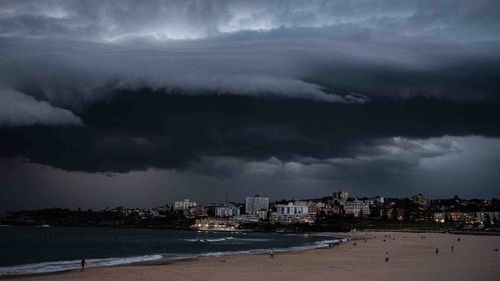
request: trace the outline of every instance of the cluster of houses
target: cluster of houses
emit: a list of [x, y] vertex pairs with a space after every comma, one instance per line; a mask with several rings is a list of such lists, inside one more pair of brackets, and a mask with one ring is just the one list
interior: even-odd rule
[[199, 206], [196, 202], [187, 200], [174, 202], [175, 209], [183, 212], [186, 217], [196, 218], [196, 222], [193, 227], [204, 230], [212, 229], [223, 230], [231, 230], [235, 229], [242, 223], [247, 223], [268, 222], [272, 224], [308, 223], [313, 224], [318, 213], [329, 215], [351, 215], [356, 217], [370, 215], [370, 204], [378, 204], [384, 201], [380, 196], [371, 200], [361, 200], [349, 198], [347, 192], [340, 191], [334, 193], [333, 196], [325, 200], [309, 200], [270, 202], [269, 197], [262, 197], [258, 195], [246, 197], [244, 204], [229, 203], [204, 207]]
[[181, 214], [184, 218], [195, 219], [194, 228], [205, 230], [211, 229], [224, 230], [233, 230], [243, 223], [252, 223], [267, 222], [273, 224], [307, 223], [312, 224], [317, 220], [318, 216], [332, 216], [357, 218], [366, 217], [404, 222], [459, 223], [473, 225], [495, 224], [500, 220], [499, 203], [491, 200], [481, 200], [477, 199], [467, 200], [459, 198], [432, 200], [421, 194], [406, 198], [386, 198], [377, 196], [373, 198], [351, 198], [346, 191], [338, 191], [329, 196], [318, 199], [271, 202], [268, 197], [263, 197], [258, 195], [246, 197], [244, 203], [234, 203], [214, 204], [207, 206], [202, 206], [188, 199], [175, 202], [173, 206], [148, 209], [130, 209], [118, 208], [110, 211], [119, 212], [123, 215], [134, 215], [142, 218], [151, 217], [161, 217], [168, 213]]
[[391, 199], [382, 209], [378, 209], [381, 215], [389, 219], [395, 219], [403, 221], [422, 222], [449, 223], [458, 223], [468, 225], [475, 225], [479, 227], [486, 225], [495, 225], [500, 219], [500, 204], [495, 199], [491, 200], [473, 199], [469, 200], [461, 199], [457, 196], [451, 199], [442, 199], [432, 200], [420, 194], [404, 199]]

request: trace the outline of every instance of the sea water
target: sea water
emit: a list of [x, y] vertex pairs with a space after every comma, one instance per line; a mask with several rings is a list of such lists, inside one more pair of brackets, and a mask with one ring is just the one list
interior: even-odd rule
[[339, 239], [329, 236], [305, 234], [250, 233], [242, 232], [207, 232], [164, 230], [75, 227], [43, 227], [21, 226], [1, 226], [0, 231], [0, 275], [8, 275], [53, 272], [69, 270], [78, 268], [81, 258], [85, 258], [89, 267], [108, 266], [141, 262], [163, 261], [206, 256], [218, 256], [230, 254], [265, 253], [272, 249], [276, 252], [326, 247]]

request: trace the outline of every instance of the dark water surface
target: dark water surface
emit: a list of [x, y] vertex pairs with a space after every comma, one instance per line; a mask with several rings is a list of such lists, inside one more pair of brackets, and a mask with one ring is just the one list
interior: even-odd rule
[[295, 234], [255, 233], [227, 232], [208, 232], [132, 229], [60, 227], [2, 226], [0, 230], [0, 275], [51, 272], [77, 268], [81, 258], [85, 257], [89, 267], [98, 266], [107, 266], [137, 262], [175, 259], [202, 256], [215, 256], [234, 253], [252, 253], [267, 252], [272, 248], [275, 252], [293, 250], [323, 247], [336, 240], [335, 238], [316, 235]]

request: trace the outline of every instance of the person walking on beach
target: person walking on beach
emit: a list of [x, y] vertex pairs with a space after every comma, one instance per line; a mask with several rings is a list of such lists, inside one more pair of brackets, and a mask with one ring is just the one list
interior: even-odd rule
[[386, 252], [385, 257], [385, 262], [388, 263], [389, 261], [389, 256], [388, 252]]
[[81, 268], [80, 272], [83, 272], [86, 264], [86, 262], [85, 258], [82, 258], [80, 262]]
[[454, 246], [452, 244], [451, 249], [452, 254], [454, 251]]
[[274, 253], [272, 249], [271, 248], [270, 254], [270, 258], [274, 258]]
[[437, 249], [436, 247], [435, 254], [437, 255], [439, 251], [438, 247]]

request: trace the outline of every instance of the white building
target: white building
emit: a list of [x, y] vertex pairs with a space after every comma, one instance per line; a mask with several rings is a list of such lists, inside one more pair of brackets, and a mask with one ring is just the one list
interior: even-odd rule
[[341, 202], [341, 204], [344, 210], [346, 215], [352, 214], [356, 217], [361, 216], [367, 216], [370, 214], [370, 210], [369, 203], [361, 201], [357, 199], [353, 201], [349, 201]]
[[298, 204], [290, 203], [288, 204], [277, 204], [276, 207], [277, 213], [283, 215], [300, 215], [307, 214], [308, 212], [308, 208], [307, 204]]
[[[195, 220], [195, 224], [190, 227], [200, 230], [209, 231], [235, 231], [239, 227], [239, 223], [237, 221], [229, 219], [211, 218], [205, 218], [201, 219], [197, 219]], [[199, 241], [203, 241], [205, 240], [201, 240]]]
[[310, 217], [308, 213], [308, 208], [307, 204], [301, 204], [299, 201], [298, 204], [291, 203], [287, 204], [280, 204], [276, 205], [276, 212], [272, 213], [271, 218], [273, 222], [287, 223], [296, 222], [313, 222]]
[[255, 214], [242, 214], [238, 219], [243, 222], [259, 222], [259, 216]]
[[175, 201], [174, 204], [174, 209], [177, 210], [186, 210], [190, 208], [191, 207], [196, 207], [197, 205], [197, 203], [195, 202], [193, 202], [188, 199], [184, 199], [183, 201]]
[[438, 212], [440, 213], [434, 213], [434, 221], [437, 223], [444, 223], [446, 219], [446, 214], [442, 212]]
[[262, 220], [267, 220], [268, 216], [268, 212], [266, 211], [256, 211], [258, 212], [254, 212], [245, 214], [241, 214], [239, 218], [240, 221], [255, 222], [264, 221]]
[[219, 218], [228, 217], [239, 217], [240, 215], [240, 210], [238, 207], [234, 206], [219, 206], [215, 207], [215, 216]]
[[476, 212], [475, 217], [477, 223], [484, 223], [488, 221], [491, 223], [496, 221], [498, 223], [500, 220], [500, 212]]
[[267, 197], [261, 197], [257, 195], [253, 197], [246, 197], [245, 202], [245, 209], [246, 213], [252, 213], [260, 211], [268, 211], [269, 209], [269, 198]]

